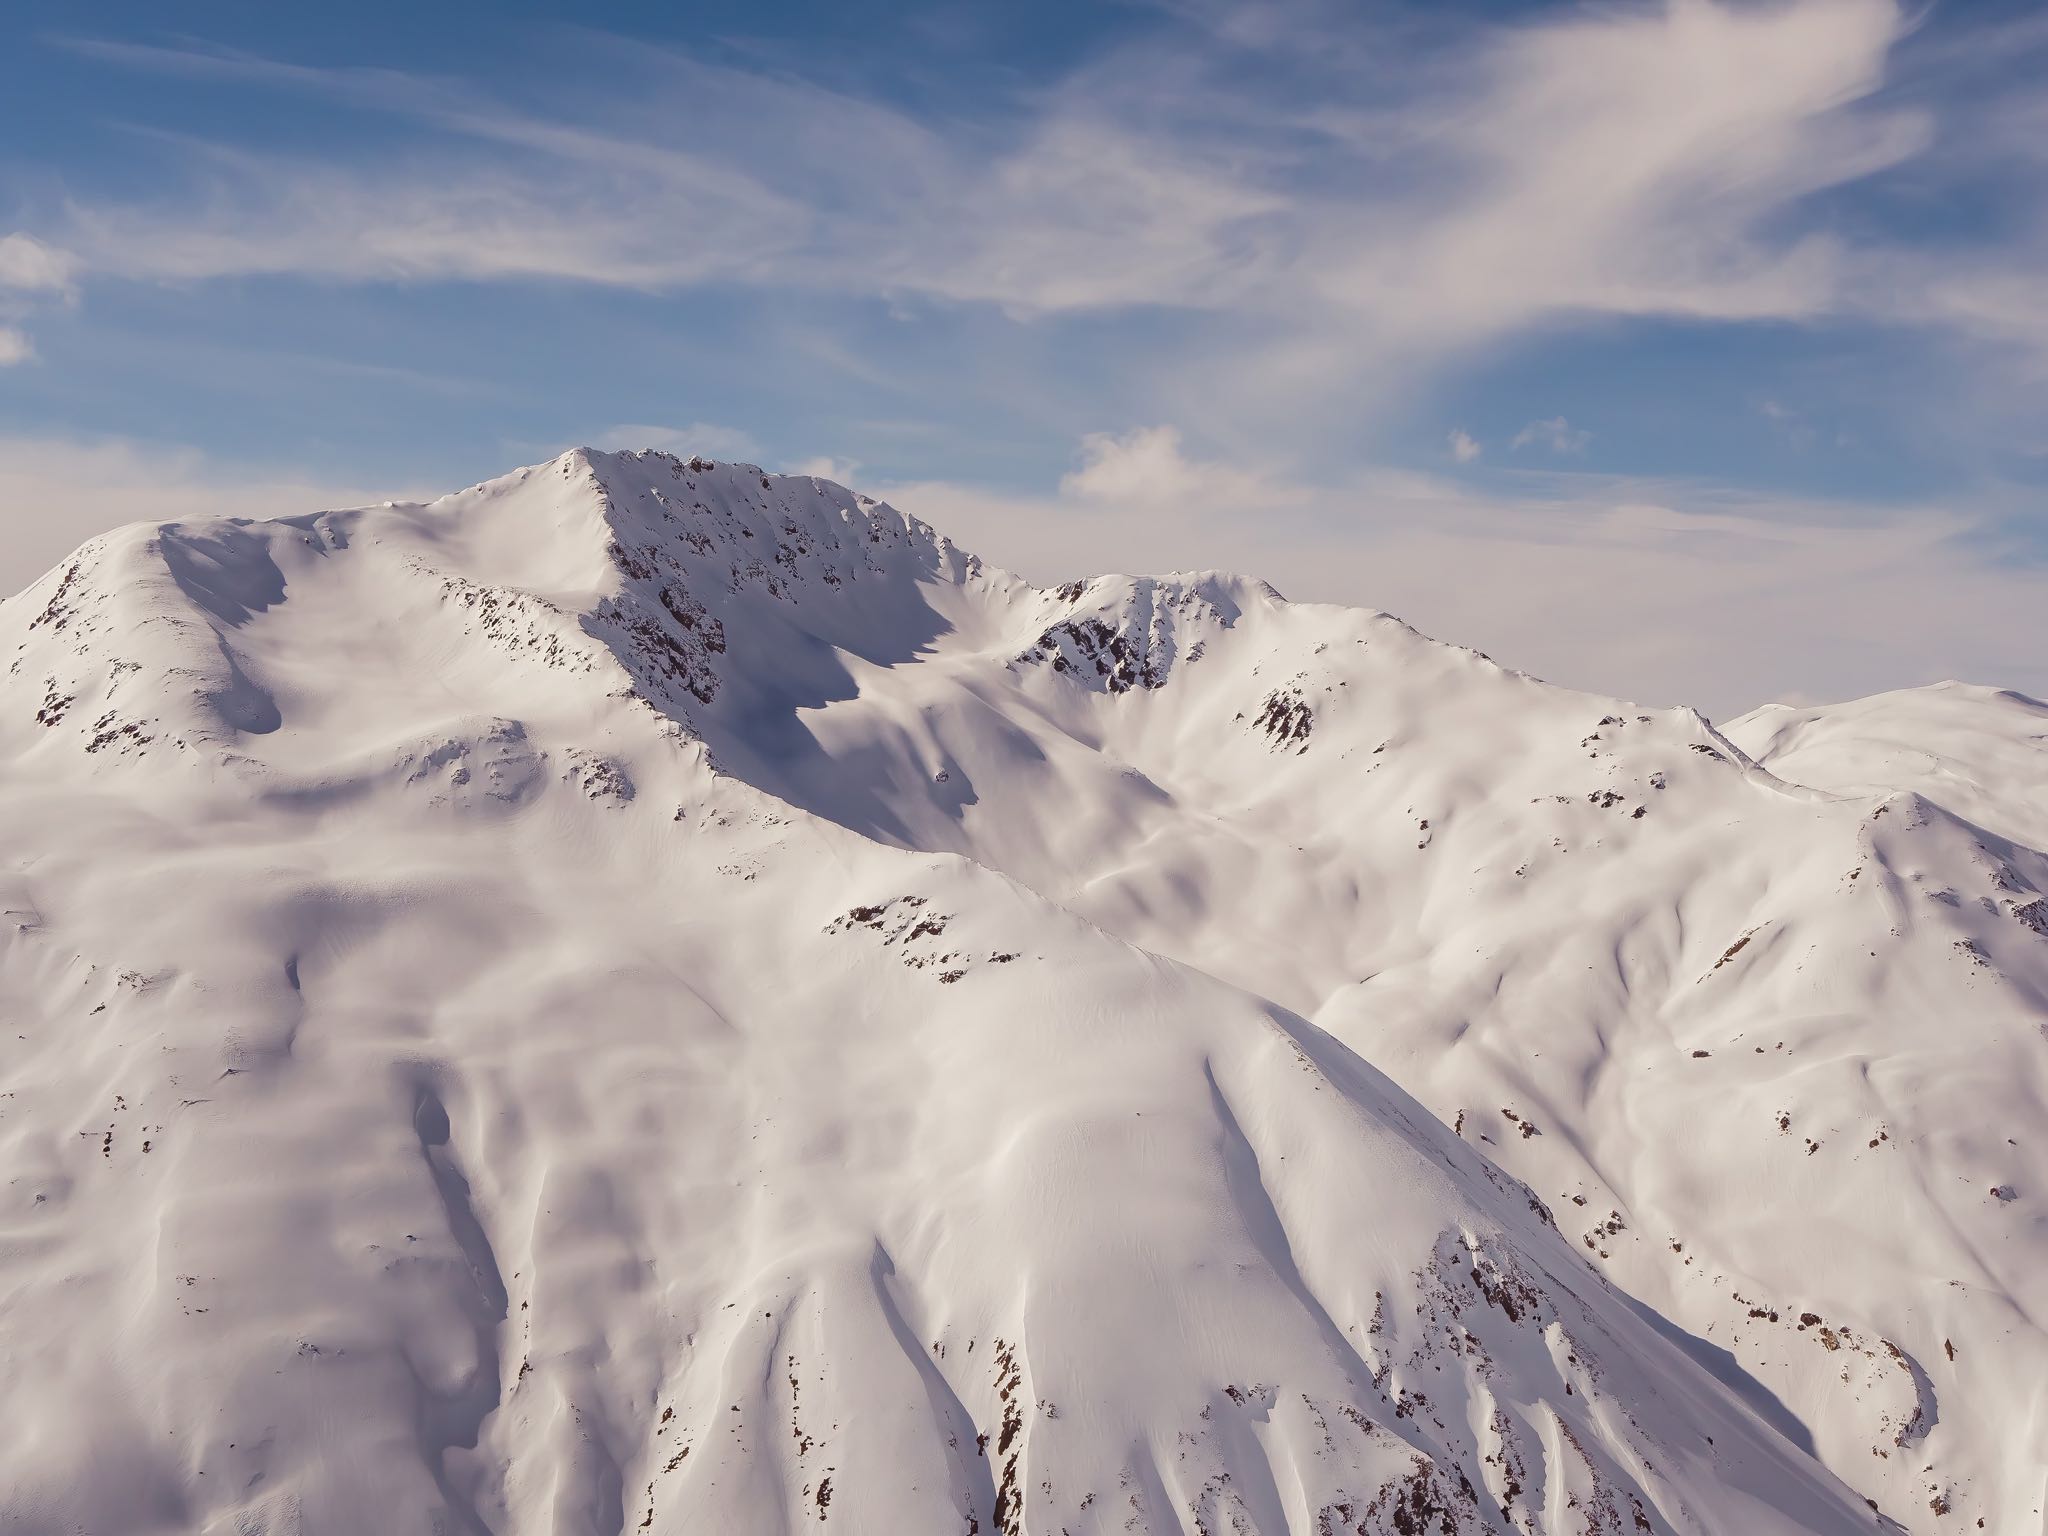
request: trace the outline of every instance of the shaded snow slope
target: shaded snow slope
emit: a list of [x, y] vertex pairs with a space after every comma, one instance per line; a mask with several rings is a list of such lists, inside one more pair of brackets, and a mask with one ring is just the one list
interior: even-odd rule
[[10, 1024], [0, 1108], [0, 1525], [26, 1532], [685, 1532], [1782, 1532], [2033, 1528], [2043, 1407], [2043, 935], [2029, 925], [2048, 859], [1928, 792], [1854, 798], [1786, 784], [1688, 712], [1647, 713], [1539, 684], [1375, 615], [1296, 605], [1236, 577], [1102, 578], [1048, 592], [983, 566], [919, 522], [825, 482], [704, 461], [579, 452], [427, 505], [121, 531], [0, 608], [11, 668], [0, 706], [0, 980]]

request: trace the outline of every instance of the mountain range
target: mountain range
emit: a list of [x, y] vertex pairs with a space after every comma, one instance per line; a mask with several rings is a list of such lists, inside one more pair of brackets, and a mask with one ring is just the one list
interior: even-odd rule
[[1034, 585], [973, 557], [917, 519], [828, 481], [699, 458], [579, 450], [427, 504], [139, 526], [104, 535], [0, 608], [0, 1063], [0, 1526], [24, 1536], [403, 1536], [828, 1531], [964, 1536], [1955, 1532], [2048, 1530], [2048, 704], [1953, 683], [1824, 708], [1769, 707], [1729, 723], [1560, 688], [1366, 610], [1291, 603], [1259, 581], [1214, 572]]

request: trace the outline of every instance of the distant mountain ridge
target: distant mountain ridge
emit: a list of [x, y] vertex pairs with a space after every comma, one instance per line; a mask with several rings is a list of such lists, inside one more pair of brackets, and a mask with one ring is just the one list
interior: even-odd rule
[[2039, 1528], [2048, 1401], [2048, 827], [2039, 812], [2048, 705], [1960, 687], [1710, 723], [1552, 686], [1368, 611], [1287, 602], [1264, 583], [1214, 572], [1035, 585], [985, 564], [915, 518], [827, 481], [707, 460], [581, 449], [431, 503], [118, 530], [0, 607], [11, 670], [0, 700], [0, 978], [14, 1035], [0, 1100], [1, 1525], [27, 1532], [1007, 1532], [1802, 1532]]

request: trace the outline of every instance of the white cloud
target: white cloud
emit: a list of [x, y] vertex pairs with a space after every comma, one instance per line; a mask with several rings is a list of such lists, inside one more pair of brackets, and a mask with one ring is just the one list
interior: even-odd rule
[[979, 173], [962, 166], [970, 193], [964, 209], [897, 209], [924, 225], [917, 254], [891, 277], [905, 286], [950, 298], [986, 300], [1023, 313], [1167, 304], [1193, 308], [1263, 307], [1286, 268], [1282, 247], [1287, 223], [1300, 215], [1284, 193], [1210, 167], [1167, 138], [1133, 131], [1092, 112], [1052, 117], [1035, 136]]
[[1293, 490], [1228, 462], [1190, 460], [1183, 452], [1180, 431], [1168, 425], [1135, 429], [1122, 436], [1105, 433], [1088, 434], [1081, 443], [1081, 466], [1061, 479], [1060, 494], [1078, 502], [1099, 504], [1119, 509], [1144, 508], [1168, 511], [1251, 509], [1291, 500]]
[[1517, 450], [1534, 445], [1546, 446], [1554, 454], [1573, 454], [1583, 452], [1593, 437], [1590, 431], [1573, 428], [1565, 417], [1559, 416], [1529, 423], [1512, 437], [1510, 447]]
[[0, 237], [0, 289], [67, 294], [71, 291], [76, 263], [71, 253], [49, 246], [29, 235], [17, 232]]
[[0, 236], [0, 369], [33, 361], [37, 355], [32, 339], [15, 321], [34, 308], [35, 299], [54, 296], [67, 302], [74, 297], [73, 280], [74, 261], [70, 253], [50, 246], [26, 234], [18, 232]]
[[655, 450], [678, 456], [703, 455], [707, 458], [759, 462], [760, 450], [755, 440], [744, 430], [702, 422], [695, 422], [685, 426], [621, 425], [612, 427], [599, 434], [592, 446], [608, 450]]
[[1494, 330], [1540, 313], [1575, 310], [1748, 318], [1811, 315], [1835, 299], [1835, 254], [1824, 242], [1767, 234], [1765, 223], [1802, 197], [1885, 169], [1925, 147], [1929, 124], [1913, 113], [1850, 110], [1881, 84], [1887, 55], [1907, 24], [1892, 0], [1808, 0], [1763, 7], [1671, 0], [1663, 6], [1577, 13], [1549, 24], [1506, 30], [1486, 49], [1471, 98], [1422, 112], [1437, 150], [1461, 170], [1418, 244], [1370, 247], [1353, 283], [1376, 295], [1390, 273], [1423, 277], [1422, 302], [1445, 311], [1432, 319]]
[[814, 456], [786, 465], [781, 472], [789, 474], [815, 477], [850, 487], [861, 468], [858, 461], [832, 458], [828, 456]]
[[20, 591], [88, 538], [119, 525], [224, 515], [260, 518], [433, 495], [392, 485], [380, 488], [321, 482], [288, 473], [222, 463], [189, 450], [124, 441], [0, 436], [0, 597]]
[[1460, 464], [1470, 463], [1478, 459], [1483, 451], [1481, 444], [1462, 428], [1451, 430], [1448, 435], [1447, 442], [1453, 459]]

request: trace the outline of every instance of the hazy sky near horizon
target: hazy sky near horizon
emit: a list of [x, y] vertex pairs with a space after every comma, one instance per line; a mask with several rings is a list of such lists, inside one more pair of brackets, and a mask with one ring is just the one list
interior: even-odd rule
[[1773, 698], [1822, 699], [1952, 677], [2048, 692], [2048, 12], [1999, 0], [1651, 0], [1597, 4], [747, 4], [180, 5], [109, 0], [90, 8], [22, 3], [0, 18], [0, 575], [11, 591], [103, 525], [219, 510], [251, 515], [450, 489], [577, 444], [671, 448], [826, 474], [897, 502], [993, 560], [1045, 581], [1098, 569], [1243, 568], [1300, 597], [1373, 605], [1558, 681], [1730, 714]]

